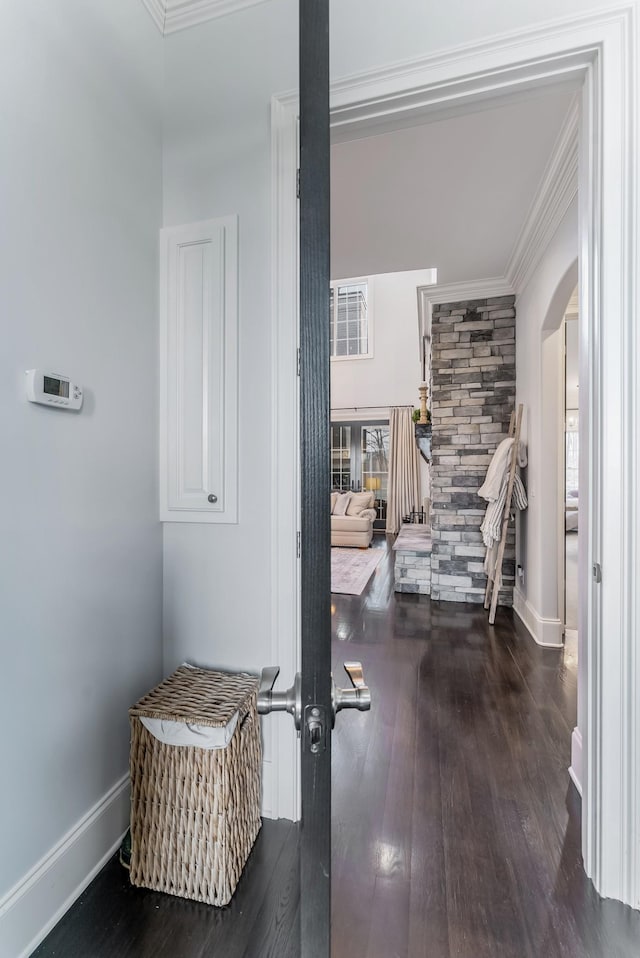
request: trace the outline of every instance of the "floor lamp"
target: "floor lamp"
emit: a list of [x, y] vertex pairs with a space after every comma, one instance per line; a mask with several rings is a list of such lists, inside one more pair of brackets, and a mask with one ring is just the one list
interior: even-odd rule
[[378, 493], [381, 487], [381, 481], [380, 477], [370, 476], [365, 478], [365, 489], [370, 492], [374, 492], [374, 505], [378, 513]]

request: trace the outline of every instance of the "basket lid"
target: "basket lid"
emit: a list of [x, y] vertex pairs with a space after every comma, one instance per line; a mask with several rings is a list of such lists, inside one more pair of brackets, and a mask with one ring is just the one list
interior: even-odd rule
[[231, 673], [209, 670], [182, 665], [173, 674], [140, 699], [129, 711], [129, 715], [197, 723], [217, 727], [227, 725], [237, 710], [242, 716], [249, 710], [252, 697], [256, 694], [259, 682], [257, 678], [246, 673]]

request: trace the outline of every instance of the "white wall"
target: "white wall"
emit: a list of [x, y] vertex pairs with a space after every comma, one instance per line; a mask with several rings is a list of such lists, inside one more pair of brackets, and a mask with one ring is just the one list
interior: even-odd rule
[[[3, 468], [0, 472], [0, 627], [3, 688], [0, 703], [3, 763], [0, 796], [0, 900], [128, 770], [128, 706], [159, 677], [161, 664], [161, 537], [157, 514], [157, 232], [161, 208], [161, 130], [157, 99], [161, 72], [161, 40], [141, 4], [120, 0], [88, 4], [79, 0], [16, 0], [3, 4], [0, 37], [0, 298], [4, 328], [0, 358], [0, 426]], [[37, 365], [69, 374], [85, 385], [85, 405], [79, 415], [26, 403], [23, 370]], [[0, 953], [17, 957], [22, 945], [1, 926]], [[103, 840], [115, 842], [124, 824], [120, 816]], [[68, 893], [57, 884], [57, 874], [49, 879], [51, 895]]]
[[570, 296], [576, 285], [578, 244], [577, 205], [574, 201], [529, 282], [516, 301], [516, 355], [517, 379], [516, 402], [524, 403], [523, 435], [528, 447], [528, 465], [526, 476], [529, 506], [521, 515], [516, 562], [524, 569], [525, 579], [517, 588], [542, 635], [561, 641], [558, 581], [557, 528], [562, 519], [558, 514], [557, 486], [559, 475], [558, 461], [559, 435], [564, 399], [562, 395], [562, 334], [559, 329]]
[[270, 97], [273, 90], [291, 87], [296, 82], [297, 18], [295, 1], [276, 0], [166, 38], [166, 101], [164, 167], [164, 225], [171, 225], [234, 213], [239, 214], [239, 352], [240, 356], [239, 461], [239, 524], [204, 527], [192, 524], [164, 524], [164, 621], [165, 667], [168, 671], [186, 657], [204, 664], [257, 670], [266, 665], [270, 647], [270, 495], [271, 445], [270, 346]]
[[[239, 220], [239, 516], [237, 525], [164, 524], [164, 668], [168, 672], [184, 659], [204, 665], [258, 672], [265, 665], [282, 664], [281, 683], [293, 681], [289, 662], [273, 662], [272, 607], [272, 443], [270, 251], [271, 236], [270, 103], [272, 91], [292, 88], [297, 83], [297, 5], [295, 0], [276, 0], [165, 38], [164, 222], [166, 226], [237, 213]], [[295, 818], [295, 802], [287, 776], [295, 776], [296, 734], [288, 716], [274, 716], [264, 723], [263, 812]], [[286, 759], [276, 763], [281, 778], [272, 786], [275, 729], [290, 741]], [[280, 787], [289, 800], [280, 809], [275, 796]]]
[[332, 419], [345, 418], [345, 411], [356, 407], [406, 405], [420, 406], [418, 388], [421, 382], [420, 341], [418, 326], [418, 288], [436, 281], [431, 269], [381, 274], [369, 277], [369, 313], [372, 325], [373, 351], [371, 358], [351, 360], [345, 359], [331, 360], [331, 397]]

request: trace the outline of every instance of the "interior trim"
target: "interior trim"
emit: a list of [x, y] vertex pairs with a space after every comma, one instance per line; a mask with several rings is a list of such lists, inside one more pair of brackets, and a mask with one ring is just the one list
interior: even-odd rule
[[255, 5], [266, 2], [266, 0], [141, 0], [160, 31], [164, 36]]

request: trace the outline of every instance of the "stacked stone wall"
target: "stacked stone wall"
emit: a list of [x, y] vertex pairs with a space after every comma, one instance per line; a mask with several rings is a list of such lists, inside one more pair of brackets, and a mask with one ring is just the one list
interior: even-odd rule
[[[483, 602], [487, 579], [483, 569], [485, 550], [479, 530], [487, 504], [477, 494], [497, 445], [507, 434], [515, 399], [515, 297], [504, 296], [471, 301], [434, 305], [432, 316], [432, 487], [431, 520], [432, 534], [431, 597], [438, 600]], [[510, 526], [503, 568], [503, 587], [499, 598], [500, 604], [511, 605], [513, 598], [515, 541], [513, 530]]]
[[431, 587], [431, 537], [427, 526], [419, 524], [408, 524], [403, 526], [393, 546], [395, 556], [394, 569], [394, 588], [396, 592], [404, 592], [430, 595]]

